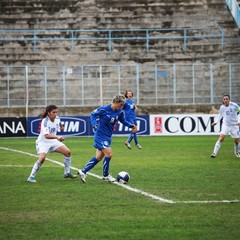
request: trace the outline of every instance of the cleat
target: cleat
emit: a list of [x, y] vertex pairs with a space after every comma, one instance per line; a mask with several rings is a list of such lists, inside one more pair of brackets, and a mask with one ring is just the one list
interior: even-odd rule
[[27, 180], [27, 181], [32, 183], [36, 183], [38, 181], [36, 181], [34, 176], [30, 176]]
[[125, 145], [129, 148], [127, 149], [132, 149], [130, 143], [126, 142], [125, 141]]
[[102, 178], [104, 181], [113, 182], [117, 180], [109, 174], [108, 176], [102, 176]]
[[86, 174], [81, 171], [83, 170], [78, 170], [78, 174], [80, 175], [80, 180], [84, 183], [86, 183]]
[[139, 149], [143, 149], [142, 148], [140, 144], [138, 144], [135, 146]]
[[73, 178], [71, 179], [76, 178], [77, 178], [77, 175], [75, 175], [70, 172], [66, 174], [64, 174], [64, 178]]
[[236, 157], [240, 158], [240, 152], [236, 152], [235, 155]]
[[214, 154], [213, 152], [211, 155], [211, 158], [215, 158], [216, 156], [215, 152]]

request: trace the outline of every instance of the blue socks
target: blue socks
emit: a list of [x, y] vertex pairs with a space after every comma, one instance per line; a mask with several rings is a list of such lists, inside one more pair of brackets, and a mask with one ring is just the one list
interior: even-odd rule
[[[82, 170], [82, 172], [86, 174], [89, 170], [91, 170], [99, 161], [95, 158], [97, 157], [92, 157], [94, 158], [91, 158]], [[104, 157], [103, 164], [103, 176], [108, 176], [109, 174], [109, 167], [111, 158], [107, 157]]]
[[88, 172], [90, 170], [99, 162], [96, 158], [97, 157], [92, 157], [94, 158], [91, 158], [82, 170], [82, 172], [86, 174], [86, 172]]
[[136, 146], [138, 144], [137, 135], [137, 134], [132, 132], [129, 137], [127, 141], [129, 144], [132, 140], [133, 138]]
[[105, 177], [109, 175], [109, 167], [111, 158], [107, 157], [104, 157], [103, 164], [103, 176]]

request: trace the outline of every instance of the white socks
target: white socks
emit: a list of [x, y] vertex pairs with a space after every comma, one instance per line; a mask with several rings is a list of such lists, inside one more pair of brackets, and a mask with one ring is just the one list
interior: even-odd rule
[[37, 161], [39, 160], [37, 160], [34, 165], [31, 172], [30, 176], [35, 176], [38, 171], [40, 168], [42, 164]]
[[218, 152], [221, 146], [221, 142], [217, 141], [215, 145], [213, 153], [215, 153], [217, 155]]
[[64, 157], [64, 167], [65, 165], [64, 170], [64, 174], [66, 174], [70, 172], [71, 161], [71, 157]]

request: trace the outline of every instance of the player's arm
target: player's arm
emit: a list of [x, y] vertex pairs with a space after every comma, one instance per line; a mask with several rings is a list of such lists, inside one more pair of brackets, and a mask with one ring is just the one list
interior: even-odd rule
[[237, 117], [238, 121], [237, 120], [237, 125], [240, 126], [240, 107], [238, 105], [238, 113]]
[[122, 113], [119, 115], [119, 121], [124, 125], [130, 128], [132, 128], [132, 130], [133, 132], [137, 132], [137, 126], [136, 125], [131, 123], [127, 121], [125, 117], [124, 112], [120, 112]]
[[222, 107], [220, 107], [220, 111], [217, 118], [217, 121], [211, 124], [213, 126], [217, 125], [219, 123], [223, 116], [223, 112]]
[[59, 141], [64, 141], [64, 137], [55, 135], [53, 134], [46, 134], [44, 135], [46, 139], [57, 139]]
[[54, 134], [50, 134], [49, 131], [48, 127], [46, 126], [42, 128], [43, 133], [46, 139], [56, 139], [60, 141], [62, 141], [65, 139], [61, 136], [58, 136]]
[[61, 122], [61, 120], [59, 124], [60, 130], [60, 131], [64, 131], [64, 127]]
[[99, 119], [103, 114], [104, 110], [100, 107], [101, 108], [98, 108], [92, 111], [90, 115], [90, 119], [92, 127], [94, 132], [96, 131], [98, 127]]

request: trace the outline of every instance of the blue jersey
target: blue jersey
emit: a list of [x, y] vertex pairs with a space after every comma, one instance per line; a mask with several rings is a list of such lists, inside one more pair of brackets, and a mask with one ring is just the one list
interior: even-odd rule
[[95, 136], [99, 136], [104, 135], [108, 137], [111, 137], [113, 132], [114, 126], [117, 121], [119, 121], [124, 125], [128, 127], [132, 127], [132, 123], [127, 121], [125, 118], [125, 116], [122, 108], [118, 110], [114, 110], [111, 108], [111, 104], [109, 104], [98, 108], [91, 112], [90, 118], [91, 120], [92, 127], [96, 126], [97, 125], [98, 126], [96, 130]]
[[127, 120], [127, 121], [134, 122], [132, 123], [136, 124], [136, 120], [135, 107], [134, 100], [132, 99], [126, 99], [126, 101], [124, 105], [123, 109], [125, 112], [125, 116]]

